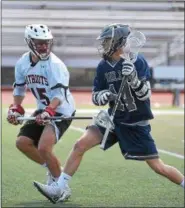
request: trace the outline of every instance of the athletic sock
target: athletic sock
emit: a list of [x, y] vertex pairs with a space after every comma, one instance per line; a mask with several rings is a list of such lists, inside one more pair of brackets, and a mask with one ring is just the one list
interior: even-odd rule
[[41, 165], [42, 167], [47, 168], [47, 164], [45, 163]]
[[57, 184], [58, 182], [59, 187], [62, 189], [64, 189], [67, 184], [68, 186], [68, 183], [71, 179], [72, 177], [69, 175], [63, 172], [62, 173], [59, 178]]
[[[52, 175], [46, 163], [45, 163], [41, 165], [42, 167], [47, 169], [48, 172]], [[60, 177], [54, 177], [52, 176], [55, 181], [57, 182], [59, 178]], [[63, 167], [61, 165], [61, 173], [63, 171]]]
[[184, 178], [182, 182], [180, 185], [181, 186], [184, 188]]
[[50, 171], [46, 163], [42, 164], [41, 166], [44, 168], [50, 173]]
[[57, 181], [58, 183], [59, 177], [53, 177], [56, 183]]

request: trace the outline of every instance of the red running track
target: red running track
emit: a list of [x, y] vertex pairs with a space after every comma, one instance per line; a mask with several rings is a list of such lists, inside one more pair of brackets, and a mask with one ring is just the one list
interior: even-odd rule
[[[154, 92], [152, 95], [151, 100], [152, 105], [158, 105], [158, 104], [162, 106], [168, 106], [172, 105], [173, 96], [172, 93], [158, 93]], [[76, 91], [72, 92], [73, 95], [76, 103], [79, 104], [83, 104], [92, 105], [91, 98], [91, 92], [79, 92]], [[2, 91], [2, 104], [11, 104], [13, 99], [12, 98], [12, 92], [8, 91]], [[24, 104], [33, 104], [35, 103], [35, 99], [31, 93], [32, 92], [27, 92], [26, 96], [24, 100]], [[183, 105], [184, 105], [184, 93], [181, 93], [180, 100], [180, 104]]]

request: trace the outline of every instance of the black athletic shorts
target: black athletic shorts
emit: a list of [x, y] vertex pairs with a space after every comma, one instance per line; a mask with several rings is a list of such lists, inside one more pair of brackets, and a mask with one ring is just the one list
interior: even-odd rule
[[[40, 138], [45, 126], [43, 125], [39, 125], [34, 121], [27, 121], [21, 128], [18, 134], [18, 138], [20, 136], [24, 136], [29, 138], [33, 140], [34, 142], [34, 144], [37, 148]], [[53, 122], [56, 124], [56, 128], [57, 128], [59, 133], [58, 137], [58, 141], [64, 133], [68, 128], [70, 125], [72, 121], [73, 120], [63, 120], [61, 121], [57, 122]], [[44, 111], [42, 110], [37, 110], [30, 116], [35, 116]], [[62, 116], [62, 114], [56, 113], [55, 117], [56, 116]], [[75, 115], [75, 111], [72, 115], [73, 116]]]

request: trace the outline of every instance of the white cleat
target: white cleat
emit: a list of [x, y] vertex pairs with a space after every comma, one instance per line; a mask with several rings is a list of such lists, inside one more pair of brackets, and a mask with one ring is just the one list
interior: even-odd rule
[[55, 182], [50, 185], [45, 185], [38, 182], [34, 181], [34, 185], [40, 193], [46, 197], [48, 199], [54, 204], [56, 204], [58, 202], [63, 202], [67, 200], [71, 195], [71, 191], [69, 187], [67, 187], [63, 190], [62, 191], [56, 182]]
[[48, 199], [54, 204], [56, 203], [60, 200], [64, 193], [64, 191], [61, 191], [57, 183], [56, 182], [52, 183], [49, 187], [49, 185], [45, 185], [35, 181], [33, 182], [35, 187], [36, 187], [38, 191]]
[[58, 201], [63, 202], [64, 202], [68, 200], [71, 196], [71, 190], [69, 186], [66, 186], [64, 190], [63, 196], [57, 201], [60, 202]]

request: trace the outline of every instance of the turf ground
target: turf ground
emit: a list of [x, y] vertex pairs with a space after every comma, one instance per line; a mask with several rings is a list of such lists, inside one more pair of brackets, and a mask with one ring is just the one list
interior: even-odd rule
[[[139, 207], [184, 207], [184, 192], [182, 188], [173, 184], [152, 172], [143, 162], [128, 161], [124, 160], [116, 144], [114, 147], [105, 153], [97, 147], [93, 149], [86, 154], [78, 172], [73, 178], [71, 185], [73, 193], [72, 198], [66, 203], [57, 204], [56, 206], [66, 207], [99, 206], [115, 206], [126, 207], [130, 206]], [[16, 127], [8, 125], [5, 118], [5, 107], [3, 111], [2, 136], [2, 207], [33, 207], [54, 206], [49, 202], [35, 190], [32, 184], [33, 180], [37, 180], [41, 182], [45, 182], [45, 169], [32, 162], [23, 156], [15, 147], [15, 140], [19, 127]], [[165, 150], [169, 152], [177, 153], [179, 155], [173, 156], [162, 153], [160, 155], [165, 162], [176, 167], [183, 172], [184, 170], [184, 160], [177, 157], [184, 154], [184, 133], [183, 126], [184, 124], [183, 115], [158, 115], [152, 122], [153, 130], [152, 132], [159, 149]], [[85, 127], [88, 122], [80, 122], [74, 121], [71, 127], [79, 127], [80, 131], [73, 128], [69, 129], [64, 136], [61, 142], [56, 145], [55, 151], [63, 163], [64, 162], [73, 144], [81, 134], [81, 130]]]
[[[8, 106], [3, 100], [2, 121], [2, 207], [88, 207], [92, 206], [118, 207], [184, 207], [184, 190], [180, 187], [171, 183], [167, 180], [156, 174], [151, 170], [147, 166], [144, 162], [127, 161], [123, 159], [117, 144], [105, 153], [97, 147], [86, 153], [83, 161], [78, 171], [73, 178], [70, 184], [72, 189], [72, 198], [67, 202], [53, 205], [37, 192], [33, 186], [32, 181], [36, 180], [41, 182], [45, 182], [45, 178], [46, 170], [38, 165], [29, 160], [15, 148], [15, 143], [16, 135], [20, 128], [9, 125], [6, 121], [6, 110]], [[184, 114], [176, 114], [174, 115], [168, 114], [166, 115], [156, 115], [154, 120], [151, 121], [152, 127], [152, 134], [155, 139], [160, 152], [160, 157], [168, 164], [176, 167], [184, 173]], [[56, 145], [54, 151], [64, 164], [64, 162], [75, 141], [79, 138], [83, 130], [90, 121], [73, 121], [71, 128], [66, 133], [60, 142]], [[92, 108], [92, 106], [81, 104], [77, 108]], [[35, 107], [31, 104], [27, 103], [26, 107]], [[174, 113], [174, 109], [167, 109]], [[179, 109], [177, 110], [182, 112], [184, 111]]]

